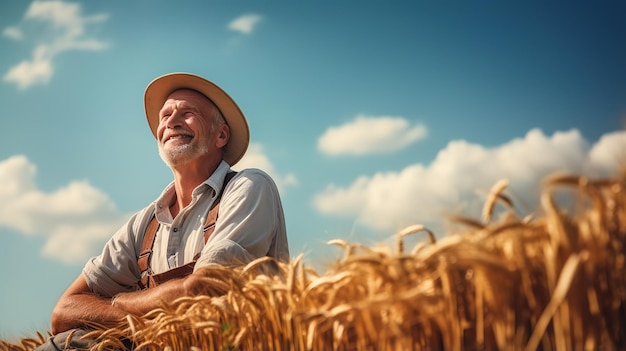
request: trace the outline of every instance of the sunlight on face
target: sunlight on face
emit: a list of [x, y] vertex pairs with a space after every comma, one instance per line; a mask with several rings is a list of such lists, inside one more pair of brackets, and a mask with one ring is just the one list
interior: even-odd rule
[[168, 166], [173, 167], [182, 165], [206, 155], [210, 152], [211, 137], [213, 129], [213, 121], [216, 109], [208, 99], [201, 94], [190, 90], [179, 90], [171, 93], [160, 112], [159, 126], [157, 131], [159, 155]]

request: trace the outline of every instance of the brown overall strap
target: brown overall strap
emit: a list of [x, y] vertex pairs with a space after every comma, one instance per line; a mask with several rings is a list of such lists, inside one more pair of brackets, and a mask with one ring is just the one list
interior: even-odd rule
[[152, 248], [155, 240], [157, 230], [160, 224], [153, 213], [151, 220], [148, 225], [145, 232], [142, 244], [142, 248], [137, 260], [138, 266], [140, 273], [141, 279], [139, 283], [141, 289], [145, 289], [147, 287], [149, 275], [149, 264], [152, 252]]
[[[159, 274], [151, 274], [149, 267], [157, 232], [159, 227], [159, 223], [154, 213], [145, 231], [140, 254], [137, 261], [141, 279], [138, 283], [140, 289], [144, 289], [155, 286], [168, 280], [178, 277], [183, 277], [193, 272], [193, 268], [200, 255], [200, 252], [194, 257], [193, 261], [185, 265], [167, 271]], [[225, 177], [223, 186], [216, 198], [212, 207], [207, 215], [206, 221], [203, 229], [204, 233], [204, 241], [205, 245], [215, 228], [215, 224], [217, 220], [219, 209], [219, 204], [225, 188], [228, 183], [234, 176], [238, 172], [229, 171]]]

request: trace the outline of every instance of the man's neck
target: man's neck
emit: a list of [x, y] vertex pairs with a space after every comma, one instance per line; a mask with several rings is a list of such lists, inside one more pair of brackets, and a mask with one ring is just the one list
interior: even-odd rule
[[221, 160], [209, 164], [206, 162], [191, 163], [171, 168], [174, 175], [174, 183], [176, 194], [176, 204], [171, 207], [173, 218], [184, 208], [191, 203], [193, 190], [209, 178], [218, 166]]

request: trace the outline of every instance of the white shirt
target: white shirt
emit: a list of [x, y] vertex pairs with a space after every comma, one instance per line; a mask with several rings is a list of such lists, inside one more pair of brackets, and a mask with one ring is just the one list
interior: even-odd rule
[[284, 216], [278, 190], [272, 179], [263, 171], [256, 169], [246, 169], [237, 173], [225, 187], [221, 200], [215, 229], [205, 245], [203, 228], [209, 211], [223, 185], [225, 176], [231, 169], [223, 160], [213, 174], [193, 191], [191, 203], [173, 219], [168, 208], [176, 196], [173, 183], [169, 184], [157, 200], [132, 216], [126, 224], [120, 228], [106, 244], [101, 254], [89, 260], [83, 269], [83, 273], [91, 290], [103, 296], [112, 296], [121, 292], [137, 290], [137, 281], [141, 278], [137, 262], [146, 228], [154, 213], [160, 224], [154, 243], [150, 267], [153, 273], [161, 273], [191, 262], [197, 253], [202, 252], [194, 269], [212, 265], [235, 265], [244, 264], [262, 256], [270, 256], [282, 261], [290, 260]]

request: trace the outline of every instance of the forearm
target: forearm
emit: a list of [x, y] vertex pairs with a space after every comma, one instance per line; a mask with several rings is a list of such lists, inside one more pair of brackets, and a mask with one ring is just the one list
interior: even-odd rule
[[51, 325], [53, 334], [55, 334], [74, 328], [87, 326], [93, 324], [108, 326], [113, 326], [126, 316], [126, 312], [111, 304], [111, 299], [103, 298], [91, 293], [84, 293], [68, 296], [59, 300], [53, 311]]
[[186, 288], [185, 281], [188, 278], [181, 278], [179, 279], [174, 279], [152, 288], [144, 290], [118, 294], [114, 299], [113, 306], [127, 314], [139, 316], [146, 314], [154, 309], [162, 306], [166, 303], [174, 300], [179, 297], [190, 294]]
[[81, 274], [62, 296], [53, 311], [51, 325], [53, 335], [73, 328], [97, 324], [107, 326], [114, 326], [127, 315], [141, 316], [154, 309], [174, 300], [179, 297], [196, 295], [203, 292], [202, 288], [203, 284], [202, 274], [194, 273], [184, 278], [174, 279], [151, 289], [119, 294], [113, 299], [101, 297], [91, 292], [83, 276]]

